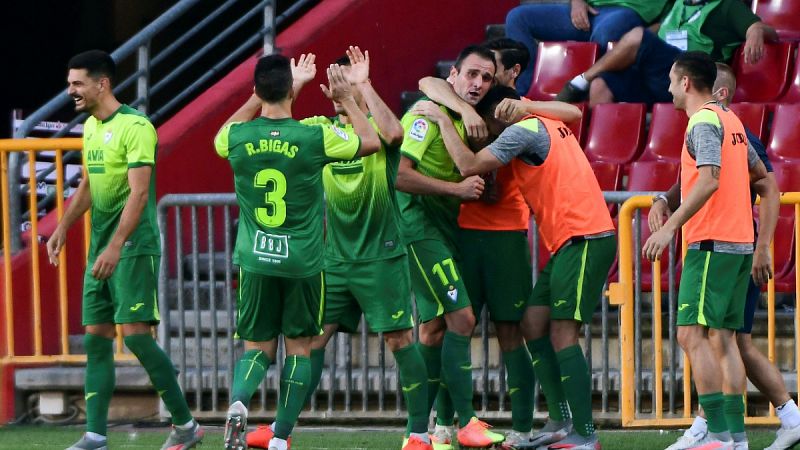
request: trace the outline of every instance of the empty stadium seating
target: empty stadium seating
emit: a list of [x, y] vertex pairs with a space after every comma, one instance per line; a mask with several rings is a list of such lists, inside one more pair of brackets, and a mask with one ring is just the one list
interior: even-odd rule
[[653, 105], [652, 116], [648, 138], [646, 146], [640, 160], [650, 161], [661, 160], [679, 161], [685, 134], [686, 127], [688, 123], [688, 118], [684, 111], [676, 110], [671, 103], [659, 103]]
[[796, 58], [793, 71], [791, 72], [787, 90], [781, 98], [779, 103], [796, 103], [800, 102], [800, 61]]
[[616, 191], [620, 189], [621, 176], [620, 165], [614, 163], [602, 161], [594, 161], [590, 163], [602, 191]]
[[743, 56], [743, 46], [739, 48], [734, 58], [733, 68], [736, 75], [737, 85], [735, 97], [738, 102], [774, 102], [782, 95], [788, 84], [790, 71], [794, 57], [794, 44], [786, 42], [766, 43], [764, 57], [755, 64], [745, 64]]
[[771, 136], [767, 146], [767, 150], [771, 160], [796, 160], [800, 159], [800, 126], [798, 126], [798, 118], [800, 118], [800, 104], [780, 104], [776, 106], [771, 128]]
[[763, 141], [765, 137], [767, 113], [767, 109], [764, 104], [756, 103], [734, 103], [730, 105], [730, 109], [737, 115], [743, 124], [752, 132]]
[[637, 103], [611, 103], [596, 105], [592, 113], [592, 118], [585, 147], [585, 152], [589, 161], [602, 161], [620, 164], [626, 164], [635, 159], [641, 149], [644, 138], [644, 121], [646, 113], [646, 105]]
[[597, 44], [590, 42], [582, 42], [569, 41], [565, 42], [540, 42], [531, 87], [526, 96], [534, 100], [553, 100], [567, 81], [589, 68], [596, 60], [598, 51]]
[[584, 144], [585, 134], [584, 132], [589, 122], [588, 112], [588, 104], [584, 102], [573, 105], [580, 109], [582, 113], [582, 116], [580, 120], [573, 122], [567, 123], [567, 125], [572, 131], [582, 148]]
[[766, 23], [775, 28], [781, 40], [800, 40], [800, 0], [755, 0], [753, 7], [753, 11]]

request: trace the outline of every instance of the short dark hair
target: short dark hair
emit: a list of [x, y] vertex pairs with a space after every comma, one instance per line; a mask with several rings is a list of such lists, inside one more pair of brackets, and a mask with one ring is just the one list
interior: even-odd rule
[[334, 64], [336, 64], [340, 66], [349, 66], [351, 65], [349, 57], [347, 55], [343, 55], [334, 61]]
[[287, 98], [289, 93], [292, 88], [293, 80], [289, 58], [279, 54], [272, 54], [270, 55], [261, 57], [256, 64], [254, 75], [255, 93], [259, 98], [268, 103], [277, 103]]
[[462, 50], [459, 54], [453, 66], [460, 72], [461, 66], [464, 59], [473, 54], [477, 55], [492, 62], [496, 70], [496, 60], [493, 52], [488, 48], [484, 46], [480, 45], [469, 45]]
[[508, 86], [502, 85], [495, 85], [488, 90], [487, 93], [475, 107], [477, 113], [482, 116], [493, 114], [493, 110], [503, 99], [510, 98], [517, 100], [521, 99], [516, 90]]
[[507, 70], [517, 64], [521, 66], [521, 71], [524, 71], [530, 62], [530, 53], [523, 43], [509, 38], [502, 37], [490, 40], [483, 44], [483, 45], [491, 50], [499, 52], [501, 62]]
[[116, 65], [111, 55], [104, 51], [100, 50], [90, 50], [78, 54], [72, 57], [68, 63], [68, 69], [85, 69], [90, 77], [97, 79], [101, 77], [106, 77], [110, 79], [113, 85], [116, 74]]
[[696, 90], [703, 92], [711, 91], [714, 85], [717, 74], [717, 67], [713, 59], [707, 53], [699, 51], [685, 52], [677, 56], [674, 63], [676, 70], [683, 76], [688, 76]]

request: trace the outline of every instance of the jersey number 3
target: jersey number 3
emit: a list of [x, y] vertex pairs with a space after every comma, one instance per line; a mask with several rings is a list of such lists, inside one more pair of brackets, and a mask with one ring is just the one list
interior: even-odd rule
[[255, 209], [256, 218], [259, 223], [267, 227], [277, 227], [282, 225], [286, 219], [286, 205], [284, 198], [287, 188], [286, 183], [286, 179], [283, 173], [275, 169], [265, 169], [258, 172], [255, 177], [254, 183], [257, 188], [273, 188], [265, 194], [265, 203], [267, 207]]

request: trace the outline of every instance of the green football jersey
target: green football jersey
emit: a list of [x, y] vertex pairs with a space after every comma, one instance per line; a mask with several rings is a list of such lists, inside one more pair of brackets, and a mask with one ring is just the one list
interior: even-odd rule
[[[126, 105], [122, 105], [119, 109], [102, 122], [91, 115], [84, 124], [83, 147], [83, 164], [88, 175], [91, 198], [91, 231], [89, 261], [94, 261], [110, 242], [117, 228], [131, 190], [128, 181], [128, 169], [155, 165], [157, 138], [156, 130], [144, 114]], [[156, 213], [155, 170], [153, 169], [150, 180], [148, 200], [135, 229], [128, 238], [121, 251], [121, 258], [142, 255], [160, 255], [160, 236], [157, 224]]]
[[[408, 243], [422, 239], [433, 239], [442, 240], [449, 245], [453, 244], [459, 229], [457, 221], [461, 201], [453, 196], [411, 194], [398, 191], [397, 196], [401, 214], [401, 223], [404, 242]], [[401, 150], [401, 154], [414, 161], [418, 172], [429, 177], [450, 182], [461, 182], [463, 178], [448, 153], [438, 126], [423, 116], [405, 114], [401, 120], [405, 133]], [[445, 107], [440, 107], [451, 119], [462, 140], [466, 143], [466, 131], [461, 118]]]
[[230, 123], [221, 129], [214, 141], [217, 153], [228, 160], [234, 172], [234, 184], [240, 211], [234, 262], [247, 271], [268, 275], [296, 278], [308, 277], [323, 270], [323, 199], [322, 168], [330, 162], [353, 159], [361, 146], [359, 137], [333, 125], [305, 125], [293, 119], [271, 119], [260, 117], [252, 121]]
[[[392, 148], [382, 141], [381, 149], [376, 153], [362, 158], [332, 163], [326, 166], [322, 174], [327, 206], [326, 215], [327, 232], [326, 241], [326, 258], [338, 261], [371, 261], [392, 258], [406, 253], [399, 233], [399, 212], [395, 195], [395, 184], [400, 156], [398, 148]], [[307, 123], [333, 124], [353, 134], [352, 124], [341, 124], [337, 118], [318, 116], [301, 121]], [[379, 132], [374, 120], [370, 117], [370, 124]]]

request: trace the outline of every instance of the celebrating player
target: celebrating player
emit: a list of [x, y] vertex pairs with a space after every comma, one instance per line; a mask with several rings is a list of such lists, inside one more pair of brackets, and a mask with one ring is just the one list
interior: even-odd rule
[[[380, 149], [380, 139], [353, 97], [352, 88], [338, 65], [331, 65], [327, 71], [330, 87], [320, 86], [327, 97], [339, 103], [352, 122], [353, 133], [333, 125], [304, 125], [292, 119], [293, 83], [292, 67], [295, 62], [274, 53], [259, 60], [254, 73], [255, 94], [230, 118], [217, 135], [214, 142], [217, 153], [228, 160], [233, 170], [241, 218], [236, 243], [235, 262], [240, 266], [237, 335], [245, 341], [245, 351], [235, 367], [225, 433], [225, 449], [238, 450], [246, 448], [247, 409], [251, 397], [263, 379], [270, 362], [275, 359], [278, 334], [283, 334], [286, 350], [274, 435], [267, 446], [271, 450], [286, 450], [288, 437], [305, 402], [311, 379], [310, 347], [312, 337], [321, 333], [325, 285], [323, 269], [323, 200], [322, 168], [332, 161], [347, 161], [374, 153]], [[260, 109], [262, 116], [248, 121]]]
[[151, 326], [158, 323], [157, 283], [160, 253], [160, 237], [157, 226], [154, 170], [157, 139], [155, 128], [142, 113], [118, 101], [112, 91], [116, 63], [104, 51], [92, 50], [74, 56], [68, 63], [68, 94], [74, 99], [76, 111], [90, 114], [84, 125], [84, 175], [66, 212], [47, 243], [50, 262], [56, 266], [70, 226], [91, 208], [91, 239], [83, 287], [82, 321], [87, 330], [83, 338], [87, 353], [85, 388], [87, 432], [70, 450], [105, 450], [107, 446], [107, 415], [115, 384], [113, 341], [116, 336], [115, 325], [120, 323], [126, 345], [142, 364], [155, 388], [172, 416], [173, 429], [162, 449], [192, 448], [203, 439], [204, 431], [193, 418], [176, 378], [173, 364], [151, 336]]

